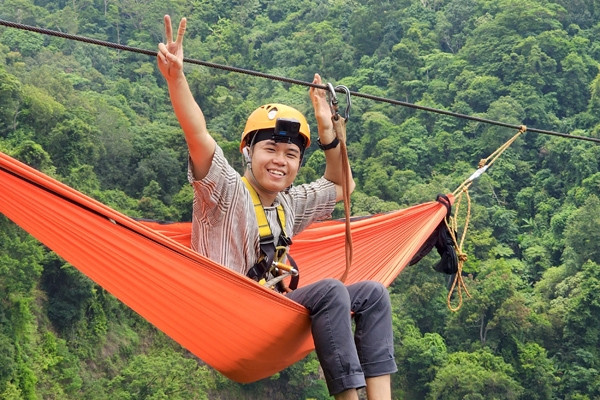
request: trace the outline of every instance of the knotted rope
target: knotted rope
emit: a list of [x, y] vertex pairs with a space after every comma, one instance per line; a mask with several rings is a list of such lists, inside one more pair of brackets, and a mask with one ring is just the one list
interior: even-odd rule
[[[453, 193], [456, 199], [454, 216], [444, 220], [454, 243], [458, 259], [458, 268], [447, 297], [447, 302], [448, 308], [452, 311], [458, 311], [461, 307], [463, 303], [463, 290], [468, 297], [471, 297], [464, 281], [462, 272], [464, 263], [467, 261], [467, 255], [462, 251], [470, 220], [471, 208], [471, 199], [468, 190], [474, 180], [483, 174], [499, 157], [520, 135], [527, 131], [526, 125], [521, 125], [517, 133], [501, 146], [486, 158], [481, 160], [478, 165], [478, 170], [462, 183]], [[458, 218], [461, 202], [463, 196], [466, 196], [467, 206], [463, 230], [459, 241], [456, 235], [458, 231]], [[452, 306], [452, 297], [455, 291], [458, 293], [458, 306]]]

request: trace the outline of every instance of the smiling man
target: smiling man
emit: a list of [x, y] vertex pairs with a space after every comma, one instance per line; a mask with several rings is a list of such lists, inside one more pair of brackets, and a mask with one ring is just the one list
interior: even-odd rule
[[310, 130], [305, 118], [297, 109], [281, 104], [269, 104], [260, 107], [249, 116], [241, 139], [240, 149], [244, 155], [248, 167], [244, 176], [248, 179], [258, 192], [263, 205], [270, 206], [275, 200], [277, 194], [291, 186], [301, 165], [305, 149], [310, 145]]
[[[277, 103], [261, 106], [250, 115], [242, 134], [240, 148], [247, 164], [243, 178], [230, 166], [221, 149], [208, 131], [203, 113], [193, 97], [183, 71], [183, 41], [186, 25], [185, 17], [179, 24], [177, 39], [173, 42], [170, 16], [165, 16], [166, 43], [160, 43], [157, 59], [158, 67], [167, 82], [171, 102], [186, 139], [190, 157], [188, 177], [194, 191], [192, 226], [192, 248], [221, 265], [249, 277], [248, 284], [263, 284], [280, 292], [308, 309], [316, 352], [322, 367], [329, 391], [337, 399], [358, 399], [357, 389], [366, 386], [369, 400], [391, 399], [390, 374], [397, 370], [394, 358], [390, 299], [386, 288], [379, 283], [366, 281], [347, 286], [335, 279], [327, 279], [292, 290], [273, 283], [282, 271], [290, 274], [287, 252], [292, 237], [316, 220], [330, 217], [336, 202], [342, 199], [342, 160], [340, 147], [333, 130], [332, 115], [324, 90], [311, 87], [309, 92], [317, 122], [319, 146], [325, 153], [326, 164], [324, 176], [314, 182], [292, 187], [306, 149], [311, 144], [309, 127], [303, 114], [294, 108]], [[315, 73], [313, 83], [321, 85], [321, 77]], [[355, 188], [351, 179], [350, 190]]]

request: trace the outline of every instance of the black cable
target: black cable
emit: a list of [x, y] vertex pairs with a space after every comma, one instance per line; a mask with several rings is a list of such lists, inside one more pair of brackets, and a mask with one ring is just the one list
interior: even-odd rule
[[[45, 29], [8, 21], [0, 19], [0, 24], [9, 27], [68, 39], [103, 46], [116, 49], [153, 56], [157, 56], [157, 52], [86, 37]], [[354, 91], [347, 91], [352, 96], [359, 97], [375, 101], [382, 102], [449, 116], [518, 130], [522, 128], [522, 125], [510, 124], [497, 121], [454, 112], [415, 104], [362, 93]], [[247, 69], [187, 58], [183, 58], [184, 62], [233, 72], [240, 73], [287, 83], [329, 90], [327, 85], [318, 85], [313, 83], [255, 71]], [[536, 133], [600, 143], [600, 139], [591, 137], [574, 135], [553, 131], [527, 127], [527, 131]], [[341, 93], [347, 93], [340, 89], [335, 89]]]

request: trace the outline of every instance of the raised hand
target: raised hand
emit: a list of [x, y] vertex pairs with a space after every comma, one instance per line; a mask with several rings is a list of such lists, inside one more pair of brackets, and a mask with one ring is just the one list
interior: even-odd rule
[[166, 43], [159, 43], [158, 48], [157, 61], [158, 67], [163, 76], [168, 80], [174, 79], [180, 77], [183, 72], [183, 45], [182, 45], [187, 23], [186, 18], [182, 18], [179, 24], [176, 41], [173, 41], [173, 36], [171, 19], [169, 15], [165, 15], [164, 18]]
[[[318, 126], [319, 136], [323, 135], [321, 138], [322, 142], [325, 138], [327, 144], [332, 141], [334, 136], [333, 130], [332, 115], [331, 108], [328, 101], [326, 90], [318, 88], [312, 87], [309, 90], [310, 97], [312, 102]], [[319, 74], [315, 74], [312, 83], [320, 85], [323, 83]]]

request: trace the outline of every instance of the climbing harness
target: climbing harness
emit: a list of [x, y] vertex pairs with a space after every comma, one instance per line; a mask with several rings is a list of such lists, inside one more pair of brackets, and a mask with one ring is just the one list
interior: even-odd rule
[[[342, 85], [334, 87], [331, 83], [327, 83], [329, 98], [329, 102], [332, 113], [332, 119], [334, 131], [336, 136], [334, 140], [330, 145], [337, 145], [336, 141], [339, 142], [342, 166], [342, 184], [343, 200], [345, 216], [345, 246], [346, 268], [343, 274], [340, 278], [340, 281], [345, 282], [351, 267], [353, 255], [353, 249], [352, 236], [350, 226], [350, 184], [351, 174], [348, 157], [346, 143], [346, 123], [349, 118], [349, 113], [351, 106], [351, 101], [350, 92], [348, 88]], [[342, 90], [346, 95], [346, 106], [343, 116], [339, 114], [339, 104], [335, 90]]]
[[[281, 233], [275, 246], [275, 239], [272, 233], [264, 208], [256, 191], [251, 185], [245, 177], [241, 177], [244, 183], [251, 196], [258, 223], [261, 256], [258, 262], [248, 271], [247, 276], [265, 286], [271, 288], [275, 289], [281, 292], [285, 292], [296, 289], [299, 281], [299, 274], [298, 269], [294, 261], [287, 253], [287, 248], [292, 243], [291, 239], [287, 236], [285, 228], [286, 227], [285, 214], [281, 203], [276, 208], [279, 222], [281, 229]], [[288, 287], [284, 286], [283, 279], [289, 276], [293, 277], [292, 278]], [[286, 256], [291, 265], [284, 263]]]

